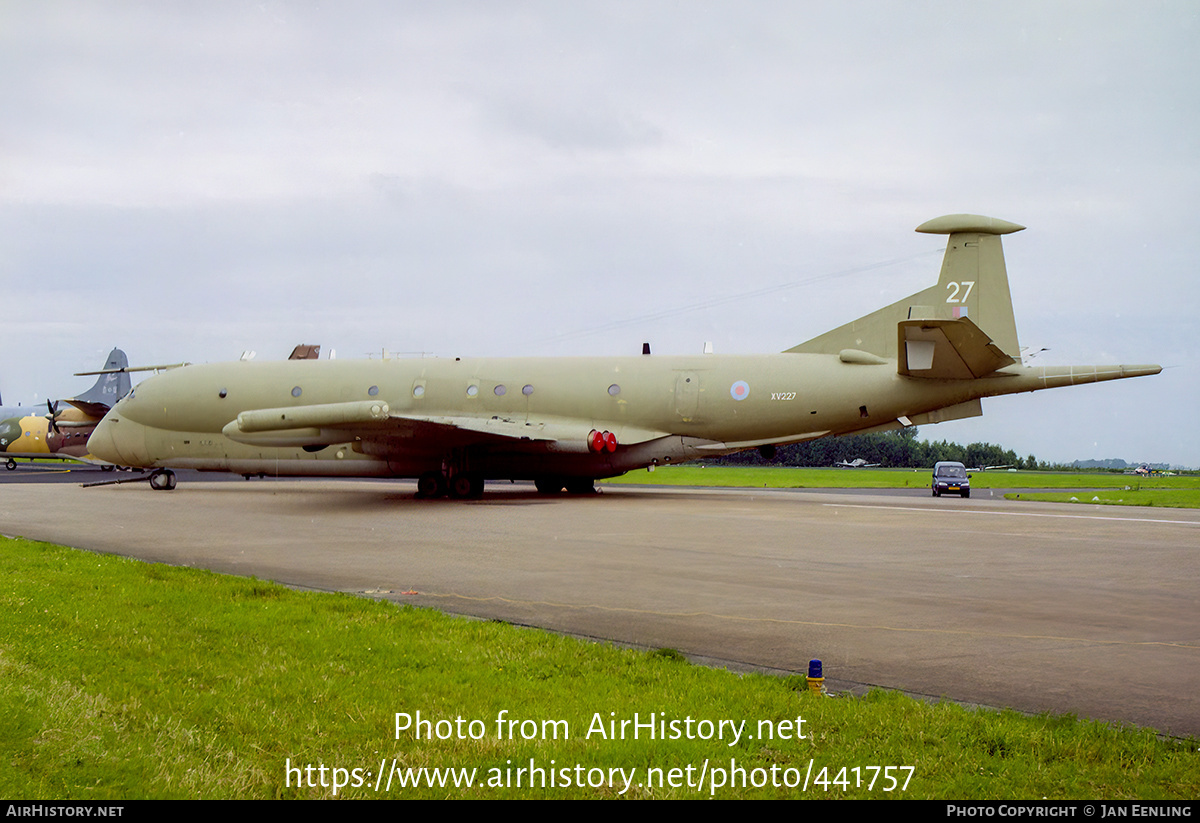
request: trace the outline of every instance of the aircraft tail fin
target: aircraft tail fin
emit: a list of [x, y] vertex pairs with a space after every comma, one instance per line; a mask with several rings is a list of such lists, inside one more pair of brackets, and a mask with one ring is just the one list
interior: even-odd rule
[[108, 356], [106, 364], [100, 372], [94, 385], [86, 392], [68, 402], [93, 417], [101, 417], [121, 399], [130, 392], [132, 385], [128, 370], [128, 360], [126, 354], [118, 348], [114, 348]]
[[787, 352], [837, 354], [849, 350], [902, 361], [899, 342], [921, 338], [918, 350], [935, 343], [917, 330], [897, 332], [898, 326], [915, 321], [929, 321], [940, 330], [932, 335], [956, 350], [966, 345], [971, 374], [983, 365], [998, 363], [992, 370], [1020, 360], [1019, 347], [1000, 235], [1021, 231], [1023, 226], [989, 217], [963, 214], [940, 217], [920, 225], [917, 232], [949, 235], [938, 284], [793, 347]]

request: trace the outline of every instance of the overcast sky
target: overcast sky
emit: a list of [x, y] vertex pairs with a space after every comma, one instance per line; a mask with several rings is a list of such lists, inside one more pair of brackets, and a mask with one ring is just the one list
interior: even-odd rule
[[299, 342], [318, 343], [344, 360], [387, 350], [431, 355], [636, 354], [647, 340], [657, 354], [699, 353], [707, 340], [721, 353], [777, 352], [936, 282], [945, 237], [913, 233], [921, 221], [952, 212], [981, 213], [1029, 226], [1004, 240], [1020, 338], [1041, 364], [1162, 363], [1161, 376], [984, 401], [984, 417], [922, 428], [928, 438], [992, 442], [1050, 461], [1112, 457], [1200, 466], [1200, 279], [1200, 5], [1194, 2], [445, 2], [0, 2], [0, 283], [3, 287], [1, 396], [7, 404], [80, 394], [91, 382], [71, 373], [98, 367], [115, 344], [136, 364], [283, 357]]

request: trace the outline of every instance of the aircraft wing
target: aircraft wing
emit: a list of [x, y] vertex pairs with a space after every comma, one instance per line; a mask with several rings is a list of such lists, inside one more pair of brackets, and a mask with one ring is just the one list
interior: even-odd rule
[[[404, 415], [392, 415], [392, 419], [404, 425], [411, 423], [461, 432], [469, 438], [481, 434], [494, 441], [517, 440], [562, 441], [583, 440], [602, 424], [579, 420], [546, 418], [522, 420], [496, 415], [485, 417]], [[614, 426], [610, 423], [604, 423], [609, 428], [616, 428], [619, 433], [625, 435], [619, 440], [626, 444], [642, 443], [667, 436], [668, 432], [656, 432], [629, 426]]]
[[[440, 449], [475, 445], [526, 448], [549, 451], [586, 451], [589, 436], [601, 425], [574, 418], [518, 418], [499, 415], [482, 416], [443, 414], [393, 413], [383, 401], [353, 401], [340, 403], [245, 411], [224, 427], [223, 433], [234, 440], [249, 444], [307, 446], [354, 440], [394, 442], [398, 448], [411, 447]], [[608, 424], [621, 444], [629, 445], [665, 437], [669, 433]]]

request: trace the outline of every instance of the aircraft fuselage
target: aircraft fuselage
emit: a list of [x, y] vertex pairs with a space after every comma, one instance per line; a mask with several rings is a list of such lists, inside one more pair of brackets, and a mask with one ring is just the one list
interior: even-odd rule
[[[89, 443], [94, 454], [123, 465], [294, 475], [414, 477], [443, 468], [447, 453], [458, 447], [452, 434], [431, 439], [416, 420], [434, 425], [467, 417], [480, 422], [472, 436], [494, 423], [498, 436], [484, 443], [464, 435], [461, 446], [472, 471], [490, 479], [533, 478], [550, 472], [564, 476], [610, 477], [636, 468], [722, 454], [752, 447], [979, 414], [974, 408], [939, 418], [935, 410], [961, 406], [977, 398], [1063, 384], [1046, 382], [1045, 369], [1020, 369], [971, 381], [918, 379], [897, 374], [895, 361], [847, 362], [838, 356], [785, 353], [776, 355], [612, 358], [414, 359], [209, 364], [177, 369], [143, 383], [106, 418]], [[310, 427], [228, 437], [226, 428], [244, 412], [354, 403], [377, 402], [391, 418], [374, 433], [360, 425], [352, 438], [339, 427]], [[598, 453], [589, 450], [587, 436], [595, 430], [614, 433], [617, 449]]]

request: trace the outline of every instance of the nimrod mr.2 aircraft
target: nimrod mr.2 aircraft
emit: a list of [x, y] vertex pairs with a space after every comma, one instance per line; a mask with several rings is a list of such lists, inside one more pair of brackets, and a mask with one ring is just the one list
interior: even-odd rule
[[1031, 367], [1022, 366], [1000, 236], [1021, 230], [1021, 225], [977, 215], [950, 215], [920, 225], [918, 232], [950, 235], [938, 284], [781, 353], [757, 356], [696, 355], [682, 357], [328, 360], [192, 365], [149, 378], [110, 412], [89, 440], [91, 453], [116, 464], [156, 469], [149, 482], [156, 489], [174, 488], [173, 468], [291, 476], [377, 476], [418, 478], [419, 496], [478, 497], [486, 479], [531, 479], [542, 493], [590, 493], [595, 480], [638, 469], [757, 448], [770, 457], [775, 446], [830, 436], [893, 429], [981, 415], [980, 398], [1159, 373], [1158, 365]]

